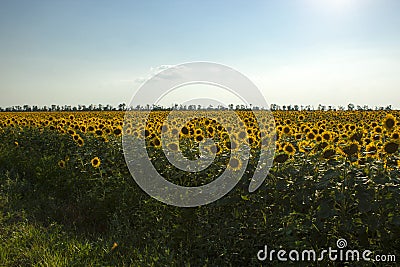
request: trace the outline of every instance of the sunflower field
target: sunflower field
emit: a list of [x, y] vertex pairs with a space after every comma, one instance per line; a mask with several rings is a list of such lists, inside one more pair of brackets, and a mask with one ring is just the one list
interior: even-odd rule
[[[261, 130], [254, 113], [262, 116], [262, 111], [235, 111], [239, 118], [242, 131], [229, 134], [231, 126], [207, 117], [207, 113], [202, 111], [176, 111], [183, 119], [190, 113], [193, 118], [182, 127], [166, 126], [164, 122], [170, 111], [152, 111], [147, 119], [143, 111], [131, 111], [140, 123], [134, 124], [124, 121], [125, 112], [119, 111], [81, 112], [0, 112], [0, 236], [2, 243], [0, 250], [0, 265], [9, 266], [126, 266], [261, 266], [256, 253], [266, 245], [276, 248], [320, 250], [335, 245], [338, 239], [345, 238], [351, 249], [370, 250], [377, 254], [393, 254], [400, 258], [400, 111], [273, 111], [274, 123]], [[217, 178], [226, 168], [237, 169], [245, 167], [244, 175], [235, 188], [221, 199], [208, 205], [192, 208], [182, 208], [166, 205], [150, 197], [134, 181], [125, 162], [122, 144], [123, 134], [144, 139], [149, 158], [156, 169], [165, 179], [182, 186], [197, 186], [206, 184]], [[191, 160], [198, 159], [205, 150], [216, 155], [212, 165], [200, 172], [185, 173], [170, 164], [165, 154], [161, 137], [164, 132], [179, 136], [179, 140], [168, 144], [169, 151], [181, 151], [183, 156]], [[272, 140], [275, 148], [273, 164], [266, 179], [260, 188], [253, 193], [248, 193], [248, 186], [257, 165], [261, 145]], [[241, 145], [239, 139], [245, 137], [251, 154], [247, 163], [239, 157], [229, 161], [232, 151]], [[200, 147], [204, 139], [212, 139], [215, 145]], [[213, 111], [217, 117], [225, 118], [224, 111]], [[273, 262], [273, 265], [287, 266], [291, 263]], [[364, 266], [378, 266], [378, 262], [367, 262]], [[310, 266], [309, 262], [303, 264], [294, 266]], [[336, 266], [348, 266], [342, 262]]]

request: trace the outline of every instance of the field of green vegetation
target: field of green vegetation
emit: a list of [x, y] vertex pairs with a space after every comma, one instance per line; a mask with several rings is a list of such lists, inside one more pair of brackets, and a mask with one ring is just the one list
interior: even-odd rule
[[[109, 113], [8, 113], [0, 114], [0, 266], [259, 266], [263, 264], [278, 266], [328, 266], [380, 266], [377, 262], [334, 263], [326, 260], [322, 262], [259, 262], [256, 253], [265, 246], [277, 249], [313, 249], [317, 251], [336, 246], [336, 240], [346, 238], [349, 249], [370, 250], [377, 254], [397, 255], [397, 263], [400, 259], [400, 182], [398, 128], [399, 113], [387, 114], [383, 112], [358, 112], [334, 114], [327, 112], [284, 112], [275, 114], [278, 136], [275, 162], [262, 186], [252, 194], [247, 191], [257, 160], [250, 160], [244, 176], [234, 190], [221, 199], [208, 205], [194, 208], [183, 208], [166, 205], [152, 198], [142, 191], [130, 175], [124, 159], [121, 142], [122, 116]], [[161, 169], [168, 163], [157, 143], [156, 136], [149, 136], [149, 158]], [[167, 179], [180, 183], [187, 178], [171, 176]], [[232, 143], [225, 142], [221, 149], [228, 149]], [[194, 130], [194, 139], [187, 135], [187, 142], [198, 138]], [[218, 164], [225, 163], [222, 153]], [[381, 266], [396, 266], [395, 262]], [[254, 129], [254, 140], [258, 136]]]

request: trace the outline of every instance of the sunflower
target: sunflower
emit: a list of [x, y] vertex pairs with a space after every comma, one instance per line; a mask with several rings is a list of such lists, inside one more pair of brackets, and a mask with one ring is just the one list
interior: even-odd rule
[[371, 143], [366, 146], [366, 156], [369, 157], [375, 157], [377, 154], [378, 149], [376, 145], [373, 143]]
[[84, 141], [81, 137], [77, 140], [76, 139], [76, 143], [78, 144], [78, 146], [82, 147], [84, 145]]
[[197, 134], [196, 132], [195, 139], [198, 143], [199, 142], [203, 141], [204, 138], [202, 134]]
[[160, 148], [162, 144], [161, 143], [160, 139], [158, 137], [154, 137], [156, 138], [153, 138], [152, 142], [154, 147], [159, 148]]
[[283, 127], [282, 132], [287, 135], [290, 135], [292, 131], [292, 128], [291, 130], [290, 126], [287, 125]]
[[315, 137], [315, 139], [318, 143], [322, 141], [323, 139], [323, 137], [319, 134], [318, 133]]
[[229, 162], [229, 168], [235, 171], [239, 170], [242, 166], [242, 161], [238, 158], [231, 158]]
[[231, 141], [227, 139], [226, 138], [223, 142], [223, 144], [228, 150], [232, 149], [236, 149], [237, 145], [234, 140]]
[[96, 157], [91, 160], [91, 164], [94, 168], [98, 168], [101, 164], [101, 160], [97, 157]]
[[329, 159], [334, 156], [336, 155], [336, 149], [332, 146], [329, 146], [325, 147], [322, 153], [322, 157], [325, 159]]
[[396, 118], [391, 114], [387, 114], [383, 121], [383, 126], [384, 126], [386, 130], [391, 131], [394, 127], [396, 124]]
[[298, 144], [299, 151], [303, 153], [308, 153], [315, 147], [315, 143], [311, 142], [313, 141], [308, 141], [304, 140], [302, 142], [301, 140]]
[[97, 129], [96, 131], [95, 129], [95, 134], [98, 136], [102, 136], [103, 135], [103, 131], [101, 129]]
[[350, 140], [352, 141], [355, 141], [360, 142], [363, 136], [363, 132], [361, 131], [357, 131], [353, 132], [350, 136]]
[[219, 144], [215, 144], [217, 145], [210, 146], [209, 150], [210, 150], [212, 154], [220, 155], [222, 152], [222, 151]]
[[248, 139], [248, 142], [250, 146], [256, 146], [257, 142], [255, 141], [257, 140], [254, 136], [250, 135]]
[[169, 150], [174, 151], [178, 151], [179, 147], [178, 144], [174, 143], [169, 143], [167, 147], [168, 147]]
[[212, 126], [208, 126], [207, 131], [206, 130], [208, 137], [213, 137], [215, 132], [213, 127]]
[[75, 135], [75, 131], [74, 130], [70, 128], [70, 130], [69, 128], [67, 132], [72, 136]]
[[65, 168], [66, 164], [64, 160], [60, 160], [58, 163], [58, 166], [61, 168]]
[[301, 133], [297, 133], [295, 136], [296, 141], [297, 140], [301, 140], [303, 136]]
[[399, 141], [400, 139], [400, 135], [398, 131], [396, 131], [392, 133], [391, 138], [396, 141]]
[[74, 141], [76, 141], [81, 138], [79, 135], [80, 134], [75, 134], [72, 136]]
[[[126, 128], [125, 130], [124, 128], [124, 133], [127, 135], [131, 135], [132, 133], [132, 129], [130, 128]], [[136, 136], [138, 135], [138, 134], [135, 130]]]
[[391, 154], [393, 154], [397, 152], [399, 148], [399, 144], [395, 142], [386, 142], [383, 147], [383, 151], [386, 153]]
[[167, 133], [168, 131], [168, 125], [165, 124], [161, 126], [161, 132], [163, 133]]
[[119, 126], [113, 129], [113, 134], [117, 136], [120, 136], [122, 133], [122, 128]]
[[290, 156], [293, 156], [295, 154], [296, 150], [294, 146], [290, 143], [286, 143], [284, 146], [283, 150]]
[[315, 137], [316, 136], [314, 132], [311, 131], [307, 133], [306, 138], [310, 140], [313, 140]]
[[283, 152], [284, 153], [281, 153], [276, 156], [275, 155], [274, 162], [278, 163], [282, 163], [286, 162], [289, 158], [289, 155]]
[[378, 134], [381, 134], [383, 131], [381, 127], [380, 126], [376, 126], [374, 129], [374, 132]]
[[179, 134], [179, 130], [177, 128], [173, 128], [171, 131], [171, 134], [174, 135], [174, 136]]
[[358, 143], [356, 142], [351, 142], [342, 147], [341, 148], [345, 155], [349, 156], [353, 156], [357, 154], [360, 150], [360, 147]]
[[326, 141], [330, 141], [332, 138], [332, 133], [328, 131], [324, 131], [321, 135], [324, 140]]
[[240, 131], [238, 135], [238, 138], [241, 139], [245, 139], [247, 137], [247, 133], [244, 131]]

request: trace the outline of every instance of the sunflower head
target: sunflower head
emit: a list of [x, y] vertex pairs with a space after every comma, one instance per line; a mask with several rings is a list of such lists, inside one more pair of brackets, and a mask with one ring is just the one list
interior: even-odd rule
[[366, 156], [369, 157], [375, 157], [377, 154], [378, 149], [376, 145], [373, 143], [371, 143], [366, 146]]
[[314, 132], [311, 131], [306, 134], [306, 138], [310, 140], [314, 140], [314, 139], [316, 136]]
[[58, 163], [58, 166], [61, 168], [65, 168], [66, 164], [64, 160], [60, 160]]
[[311, 141], [310, 141], [303, 140], [298, 143], [299, 151], [303, 153], [308, 153], [312, 151], [315, 146], [315, 143]]
[[288, 135], [290, 135], [292, 132], [292, 128], [291, 130], [290, 126], [287, 125], [282, 128], [282, 133]]
[[359, 144], [356, 142], [351, 142], [341, 148], [343, 152], [344, 152], [346, 156], [353, 156], [357, 154], [360, 150]]
[[91, 160], [91, 164], [94, 168], [98, 168], [101, 164], [101, 160], [97, 157], [96, 157]]
[[314, 139], [315, 139], [315, 141], [319, 143], [323, 141], [323, 137], [319, 134], [317, 134]]
[[175, 143], [169, 143], [167, 146], [169, 150], [173, 151], [175, 152], [179, 150], [179, 145]]
[[242, 165], [242, 161], [238, 158], [231, 158], [229, 162], [228, 167], [233, 170], [236, 171], [240, 169], [241, 169]]
[[325, 159], [329, 159], [335, 156], [336, 154], [336, 149], [334, 147], [330, 146], [326, 147], [325, 148], [322, 152], [322, 157]]
[[389, 131], [393, 129], [396, 124], [396, 118], [391, 114], [387, 114], [383, 121], [383, 125], [387, 131], [388, 129]]
[[397, 131], [396, 131], [392, 133], [391, 138], [396, 141], [400, 141], [400, 133]]
[[387, 142], [383, 145], [383, 151], [388, 154], [393, 154], [397, 152], [399, 148], [399, 143], [391, 141]]
[[286, 143], [283, 148], [284, 152], [288, 154], [289, 156], [293, 156], [295, 154], [296, 150], [294, 146], [290, 143]]
[[204, 140], [204, 136], [201, 134], [197, 134], [196, 132], [195, 139], [197, 142], [200, 142]]
[[321, 135], [324, 140], [326, 141], [330, 141], [332, 138], [332, 133], [328, 131], [324, 131]]
[[288, 154], [283, 152], [284, 153], [281, 153], [276, 156], [275, 155], [274, 162], [277, 163], [282, 163], [286, 162], [289, 158], [289, 155]]
[[76, 141], [76, 143], [79, 144], [77, 145], [81, 147], [84, 146], [84, 141], [80, 136]]
[[114, 135], [119, 136], [122, 134], [122, 129], [119, 125], [117, 128], [116, 126], [113, 130], [113, 133]]

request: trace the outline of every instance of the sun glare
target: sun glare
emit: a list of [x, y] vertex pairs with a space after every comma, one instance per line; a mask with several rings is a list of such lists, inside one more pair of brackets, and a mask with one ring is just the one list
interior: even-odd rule
[[319, 10], [325, 13], [340, 14], [345, 13], [352, 9], [356, 4], [358, 0], [307, 0], [308, 4], [312, 7]]

